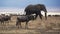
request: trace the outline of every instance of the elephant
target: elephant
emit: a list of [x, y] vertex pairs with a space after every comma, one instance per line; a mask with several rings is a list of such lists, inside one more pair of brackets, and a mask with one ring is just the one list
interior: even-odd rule
[[44, 11], [45, 13], [45, 19], [47, 19], [47, 12], [46, 8], [44, 4], [39, 4], [33, 5], [31, 4], [27, 6], [24, 11], [26, 12], [26, 15], [37, 14], [35, 16], [35, 20], [39, 14], [40, 19], [42, 19], [42, 16], [41, 11]]

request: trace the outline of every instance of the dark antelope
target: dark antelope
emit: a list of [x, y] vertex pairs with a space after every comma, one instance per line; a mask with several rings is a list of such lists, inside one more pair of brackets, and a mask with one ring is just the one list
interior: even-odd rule
[[0, 20], [1, 24], [4, 24], [5, 21], [7, 21], [11, 20], [11, 16], [5, 15], [0, 15]]
[[32, 15], [22, 15], [18, 17], [17, 16], [16, 27], [17, 25], [19, 29], [19, 26], [22, 27], [21, 24], [21, 22], [26, 22], [25, 28], [28, 28], [28, 23], [30, 20], [34, 20], [34, 16]]

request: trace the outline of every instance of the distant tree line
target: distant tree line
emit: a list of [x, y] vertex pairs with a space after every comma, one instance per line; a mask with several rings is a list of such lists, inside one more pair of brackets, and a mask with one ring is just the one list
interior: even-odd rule
[[48, 17], [53, 17], [51, 16], [56, 17], [60, 17], [60, 15], [48, 15]]

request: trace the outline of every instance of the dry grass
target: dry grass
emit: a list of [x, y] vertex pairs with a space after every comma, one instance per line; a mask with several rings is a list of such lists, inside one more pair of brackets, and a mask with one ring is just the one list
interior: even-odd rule
[[55, 31], [59, 30], [60, 32], [60, 17], [49, 17], [47, 18], [49, 19], [45, 20], [44, 16], [42, 20], [38, 17], [36, 20], [32, 21], [30, 21], [28, 25], [28, 29], [25, 29], [25, 22], [22, 23], [22, 27], [24, 28], [19, 29], [17, 28], [15, 24], [16, 24], [16, 16], [14, 16], [13, 15], [12, 20], [9, 24], [7, 23], [3, 25], [0, 24], [0, 33], [7, 34], [11, 33], [12, 34], [41, 34], [41, 32], [45, 32], [50, 30], [54, 31], [57, 30]]

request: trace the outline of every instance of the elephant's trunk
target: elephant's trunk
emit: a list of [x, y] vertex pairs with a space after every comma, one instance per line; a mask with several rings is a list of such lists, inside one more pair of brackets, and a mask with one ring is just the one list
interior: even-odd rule
[[47, 11], [45, 6], [44, 6], [45, 18], [47, 21]]
[[45, 19], [47, 19], [47, 12], [45, 12]]

